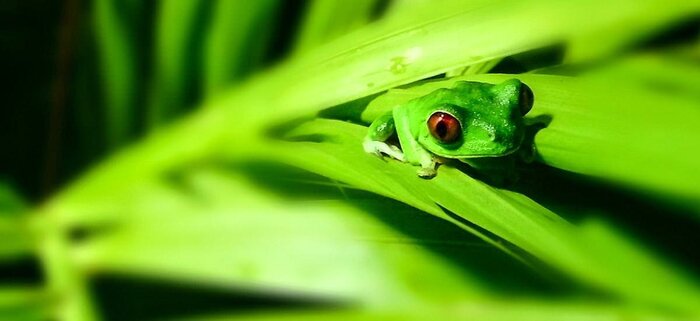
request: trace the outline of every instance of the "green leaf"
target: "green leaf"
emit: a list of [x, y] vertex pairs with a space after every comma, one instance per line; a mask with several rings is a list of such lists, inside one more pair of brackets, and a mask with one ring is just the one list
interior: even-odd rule
[[[360, 208], [339, 200], [289, 202], [277, 199], [238, 177], [217, 171], [201, 170], [184, 176], [185, 191], [166, 185], [145, 185], [139, 195], [121, 201], [122, 211], [106, 232], [84, 242], [76, 251], [76, 258], [84, 270], [94, 273], [117, 272], [121, 274], [146, 275], [215, 287], [230, 286], [256, 292], [282, 292], [335, 301], [340, 300], [367, 306], [396, 306], [459, 302], [465, 299], [490, 295], [488, 284], [456, 266], [452, 261], [435, 253], [452, 253], [455, 258], [468, 253], [480, 257], [493, 257], [498, 251], [446, 224], [407, 208], [383, 205], [387, 201], [379, 199], [357, 199]], [[423, 237], [413, 238], [386, 225], [379, 217], [398, 222], [389, 213], [401, 216], [400, 225]], [[523, 265], [509, 264], [520, 276], [528, 274]]]
[[377, 0], [363, 0], [350, 2], [339, 0], [313, 0], [309, 6], [296, 42], [295, 53], [299, 54], [347, 33], [369, 22], [372, 12], [377, 5]]
[[2, 182], [0, 182], [0, 217], [13, 216], [23, 213], [27, 209], [27, 205], [20, 195], [19, 195], [12, 189], [10, 185]]
[[536, 321], [579, 320], [585, 321], [622, 320], [688, 320], [683, 317], [676, 317], [652, 311], [631, 307], [600, 304], [596, 302], [588, 302], [566, 301], [562, 302], [538, 301], [529, 299], [520, 301], [472, 301], [464, 302], [456, 306], [436, 306], [425, 309], [397, 310], [349, 310], [345, 309], [325, 310], [304, 310], [273, 312], [215, 314], [209, 315], [199, 315], [189, 318], [177, 318], [173, 320], [236, 321], [242, 320], [259, 321], [333, 320], [365, 321], [371, 320], [443, 320], [510, 321]]
[[207, 1], [193, 0], [166, 0], [159, 3], [157, 20], [156, 35], [153, 81], [153, 90], [150, 107], [148, 114], [148, 119], [151, 126], [159, 126], [181, 114], [184, 108], [193, 103], [197, 91], [196, 70], [201, 50], [201, 34], [203, 30], [202, 24], [208, 3]]
[[[492, 242], [499, 242], [499, 237], [516, 247], [510, 250], [521, 249], [585, 284], [611, 292], [627, 299], [654, 305], [660, 305], [695, 314], [699, 313], [694, 302], [700, 301], [700, 290], [696, 280], [636, 245], [608, 227], [599, 229], [605, 233], [589, 233], [586, 228], [580, 228], [567, 222], [560, 217], [521, 194], [489, 186], [468, 176], [451, 166], [444, 166], [439, 169], [437, 177], [429, 181], [418, 178], [414, 166], [394, 161], [385, 162], [363, 152], [360, 143], [365, 133], [364, 127], [337, 121], [317, 120], [294, 130], [294, 134], [304, 137], [324, 137], [323, 142], [293, 142], [282, 144], [264, 144], [262, 149], [267, 148], [267, 156], [357, 187], [396, 199], [473, 231], [471, 223], [497, 236]], [[624, 251], [616, 249], [626, 249], [629, 255], [623, 256], [626, 264], [612, 264], [610, 258]]]
[[0, 216], [0, 262], [14, 260], [31, 254], [34, 246], [29, 229], [25, 226], [25, 221], [18, 218]]
[[204, 46], [204, 87], [208, 95], [215, 94], [260, 66], [264, 51], [268, 47], [269, 43], [275, 10], [281, 4], [276, 0], [264, 0], [251, 2], [219, 0], [213, 5], [213, 12]]
[[700, 78], [700, 68], [690, 55], [682, 53], [672, 53], [644, 53], [633, 55], [612, 61], [604, 66], [583, 72], [583, 76], [593, 77], [610, 82], [623, 82], [630, 85], [635, 85], [643, 90], [664, 93], [670, 95], [683, 97], [700, 102], [700, 82], [696, 81]]
[[[681, 8], [674, 6], [668, 7], [662, 3], [649, 4], [646, 9], [649, 13], [645, 15], [631, 16], [623, 20], [619, 20], [608, 25], [603, 26], [589, 34], [576, 37], [569, 40], [565, 60], [568, 63], [588, 61], [604, 58], [630, 47], [634, 44], [648, 39], [657, 34], [672, 28], [680, 21], [694, 19], [690, 13]], [[612, 3], [613, 9], [603, 14], [616, 15], [611, 12], [618, 8]], [[628, 26], [638, 26], [632, 29]]]
[[31, 253], [33, 248], [29, 232], [25, 225], [25, 219], [22, 214], [25, 214], [27, 210], [25, 202], [8, 185], [0, 183], [0, 261], [4, 261], [13, 260], [27, 255]]
[[133, 28], [133, 22], [128, 19], [134, 19], [137, 15], [128, 15], [124, 12], [125, 8], [132, 12], [138, 10], [139, 2], [112, 0], [98, 0], [93, 4], [94, 15], [95, 35], [99, 57], [101, 85], [103, 91], [105, 107], [106, 136], [108, 143], [112, 148], [124, 144], [133, 132], [131, 125], [134, 120], [137, 90], [139, 83], [134, 38], [136, 32]]
[[14, 287], [0, 286], [0, 318], [4, 320], [33, 321], [47, 320], [50, 316], [48, 295], [44, 292], [34, 288], [24, 287]]
[[[321, 108], [341, 103], [458, 68], [557, 43], [567, 38], [585, 34], [633, 18], [645, 17], [650, 14], [660, 14], [659, 6], [667, 6], [665, 2], [620, 2], [617, 10], [608, 10], [603, 1], [570, 1], [565, 3], [558, 1], [472, 1], [466, 4], [462, 2], [445, 2], [444, 6], [428, 6], [400, 16], [388, 16], [380, 23], [373, 24], [310, 53], [267, 76], [279, 83], [265, 89], [274, 92], [280, 106], [264, 116], [278, 118], [314, 112]], [[684, 2], [676, 4], [684, 8], [683, 15], [698, 11], [700, 4]], [[557, 17], [557, 19], [540, 19], [536, 17]], [[681, 11], [674, 7], [673, 12]]]

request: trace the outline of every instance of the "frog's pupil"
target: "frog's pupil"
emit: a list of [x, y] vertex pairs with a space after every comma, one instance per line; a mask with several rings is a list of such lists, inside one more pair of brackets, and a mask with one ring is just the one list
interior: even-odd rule
[[436, 126], [436, 131], [439, 137], [443, 138], [446, 136], [447, 132], [447, 126], [445, 122], [446, 121], [440, 120]]

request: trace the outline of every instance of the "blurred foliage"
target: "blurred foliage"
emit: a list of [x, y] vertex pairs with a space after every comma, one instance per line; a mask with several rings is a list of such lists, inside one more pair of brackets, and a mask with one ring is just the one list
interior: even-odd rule
[[[1, 116], [3, 144], [0, 190], [0, 319], [21, 320], [232, 320], [387, 319], [562, 320], [690, 320], [700, 318], [699, 190], [700, 128], [700, 1], [641, 1], [529, 1], [367, 1], [101, 0], [52, 3], [12, 0], [0, 5], [3, 19], [9, 94]], [[364, 154], [360, 145], [368, 122], [387, 109], [458, 80], [496, 82], [515, 76], [533, 88], [536, 102], [527, 122], [541, 125], [534, 137], [535, 164], [521, 164], [517, 183], [495, 187], [477, 177], [466, 165], [445, 164], [433, 180], [418, 179], [412, 166]]]

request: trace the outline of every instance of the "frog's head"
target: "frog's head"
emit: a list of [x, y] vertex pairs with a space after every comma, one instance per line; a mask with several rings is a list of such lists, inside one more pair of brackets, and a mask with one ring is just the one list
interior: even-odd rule
[[509, 79], [497, 85], [463, 81], [457, 82], [453, 88], [436, 90], [430, 94], [420, 98], [419, 109], [415, 115], [419, 123], [423, 124], [417, 133], [418, 141], [428, 150], [437, 155], [450, 158], [495, 157], [510, 154], [519, 148], [524, 136], [523, 116], [533, 107], [533, 94], [530, 88], [516, 79]]

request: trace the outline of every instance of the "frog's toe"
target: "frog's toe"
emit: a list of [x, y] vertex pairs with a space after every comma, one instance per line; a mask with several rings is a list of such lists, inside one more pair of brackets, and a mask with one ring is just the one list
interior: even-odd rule
[[389, 156], [402, 162], [406, 161], [401, 150], [395, 146], [389, 145], [385, 143], [380, 141], [367, 140], [363, 142], [363, 148], [365, 152], [381, 157], [385, 155]]
[[521, 147], [518, 151], [521, 160], [528, 164], [532, 163], [535, 161], [537, 153], [536, 147], [533, 143], [528, 145], [521, 146]]
[[374, 155], [380, 157], [382, 156], [374, 141], [370, 141], [368, 140], [363, 142], [363, 148], [366, 153]]
[[418, 176], [422, 178], [429, 179], [435, 177], [437, 173], [435, 169], [433, 168], [421, 168], [417, 170], [417, 172]]
[[398, 147], [391, 145], [387, 145], [390, 149], [392, 152], [390, 156], [402, 162], [405, 162], [404, 154], [403, 153]]

